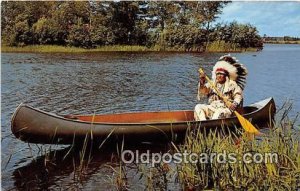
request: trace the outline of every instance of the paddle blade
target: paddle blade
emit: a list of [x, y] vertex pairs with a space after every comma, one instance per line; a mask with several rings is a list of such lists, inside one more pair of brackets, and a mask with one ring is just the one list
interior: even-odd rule
[[260, 134], [260, 132], [255, 128], [253, 124], [249, 123], [251, 122], [249, 121], [241, 115], [236, 111], [234, 111], [234, 112], [238, 119], [242, 127], [243, 127], [246, 132], [256, 134]]

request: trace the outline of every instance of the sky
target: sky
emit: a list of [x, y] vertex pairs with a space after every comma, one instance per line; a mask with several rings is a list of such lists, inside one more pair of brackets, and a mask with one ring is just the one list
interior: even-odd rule
[[235, 20], [239, 23], [243, 23], [244, 24], [249, 23], [257, 27], [260, 35], [275, 36], [279, 37], [281, 36], [285, 36], [300, 37], [300, 1], [296, 2], [273, 2], [267, 1], [261, 2], [257, 1], [247, 2], [235, 1], [228, 4], [224, 7], [223, 12], [219, 17], [220, 17], [216, 22], [225, 22], [229, 23]]

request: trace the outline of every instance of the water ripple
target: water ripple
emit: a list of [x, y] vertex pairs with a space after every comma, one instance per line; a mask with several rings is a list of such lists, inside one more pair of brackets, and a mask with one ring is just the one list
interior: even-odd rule
[[[2, 143], [2, 162], [4, 166], [11, 154], [25, 148], [25, 150], [14, 154], [7, 166], [2, 172], [4, 188], [14, 188], [14, 184], [18, 186], [20, 182], [12, 172], [20, 171], [27, 172], [26, 168], [32, 159], [37, 156], [37, 150], [26, 149], [27, 145], [12, 136], [10, 130], [10, 118], [16, 107], [22, 102], [47, 111], [60, 114], [68, 114], [115, 113], [133, 111], [151, 111], [192, 109], [197, 102], [196, 97], [198, 76], [197, 71], [199, 67], [203, 67], [209, 74], [214, 63], [222, 54], [188, 54], [129, 53], [115, 53], [57, 54], [24, 54], [2, 53], [2, 80], [1, 89], [2, 93], [1, 122]], [[238, 57], [240, 61], [246, 65], [249, 71], [248, 81], [245, 92], [245, 103], [248, 104], [272, 95], [279, 106], [288, 98], [295, 100], [293, 114], [299, 112], [300, 105], [299, 100], [300, 91], [299, 82], [299, 71], [300, 49], [289, 45], [286, 49], [276, 46], [267, 46], [264, 51], [258, 53], [254, 58], [251, 53], [238, 53], [233, 55]], [[51, 177], [50, 188], [57, 189], [61, 186], [66, 187], [72, 183], [69, 177], [72, 170], [64, 169], [67, 173], [59, 173]], [[90, 173], [95, 176], [100, 173], [106, 173], [105, 169], [98, 167]], [[93, 177], [84, 184], [90, 185]], [[102, 185], [103, 181], [99, 179], [98, 183]], [[34, 166], [34, 162], [28, 166]]]

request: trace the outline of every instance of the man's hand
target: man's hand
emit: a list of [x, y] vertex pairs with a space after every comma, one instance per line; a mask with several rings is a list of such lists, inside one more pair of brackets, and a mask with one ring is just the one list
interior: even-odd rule
[[230, 103], [232, 102], [230, 102], [229, 108], [231, 111], [235, 111], [237, 108], [238, 104], [235, 102]]
[[199, 77], [200, 85], [204, 85], [206, 81], [206, 75], [200, 67], [199, 72]]

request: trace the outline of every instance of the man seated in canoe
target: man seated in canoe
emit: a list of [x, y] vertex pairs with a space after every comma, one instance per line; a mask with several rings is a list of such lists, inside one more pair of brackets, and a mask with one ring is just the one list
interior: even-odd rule
[[[245, 83], [245, 78], [247, 74], [247, 69], [234, 58], [229, 55], [221, 56], [213, 68], [212, 75], [212, 80], [213, 84], [206, 82], [205, 73], [201, 72], [200, 71], [199, 76], [198, 93], [197, 98], [199, 101], [202, 96], [207, 96], [208, 100], [208, 104], [197, 104], [195, 107], [194, 114], [195, 120], [199, 121], [200, 120], [214, 119], [225, 118], [230, 117], [235, 110], [242, 107], [243, 99], [243, 91]], [[226, 105], [223, 99], [225, 98], [228, 101]], [[215, 88], [220, 92], [216, 92]], [[221, 93], [223, 98], [219, 96]], [[214, 85], [214, 87], [211, 86]]]

